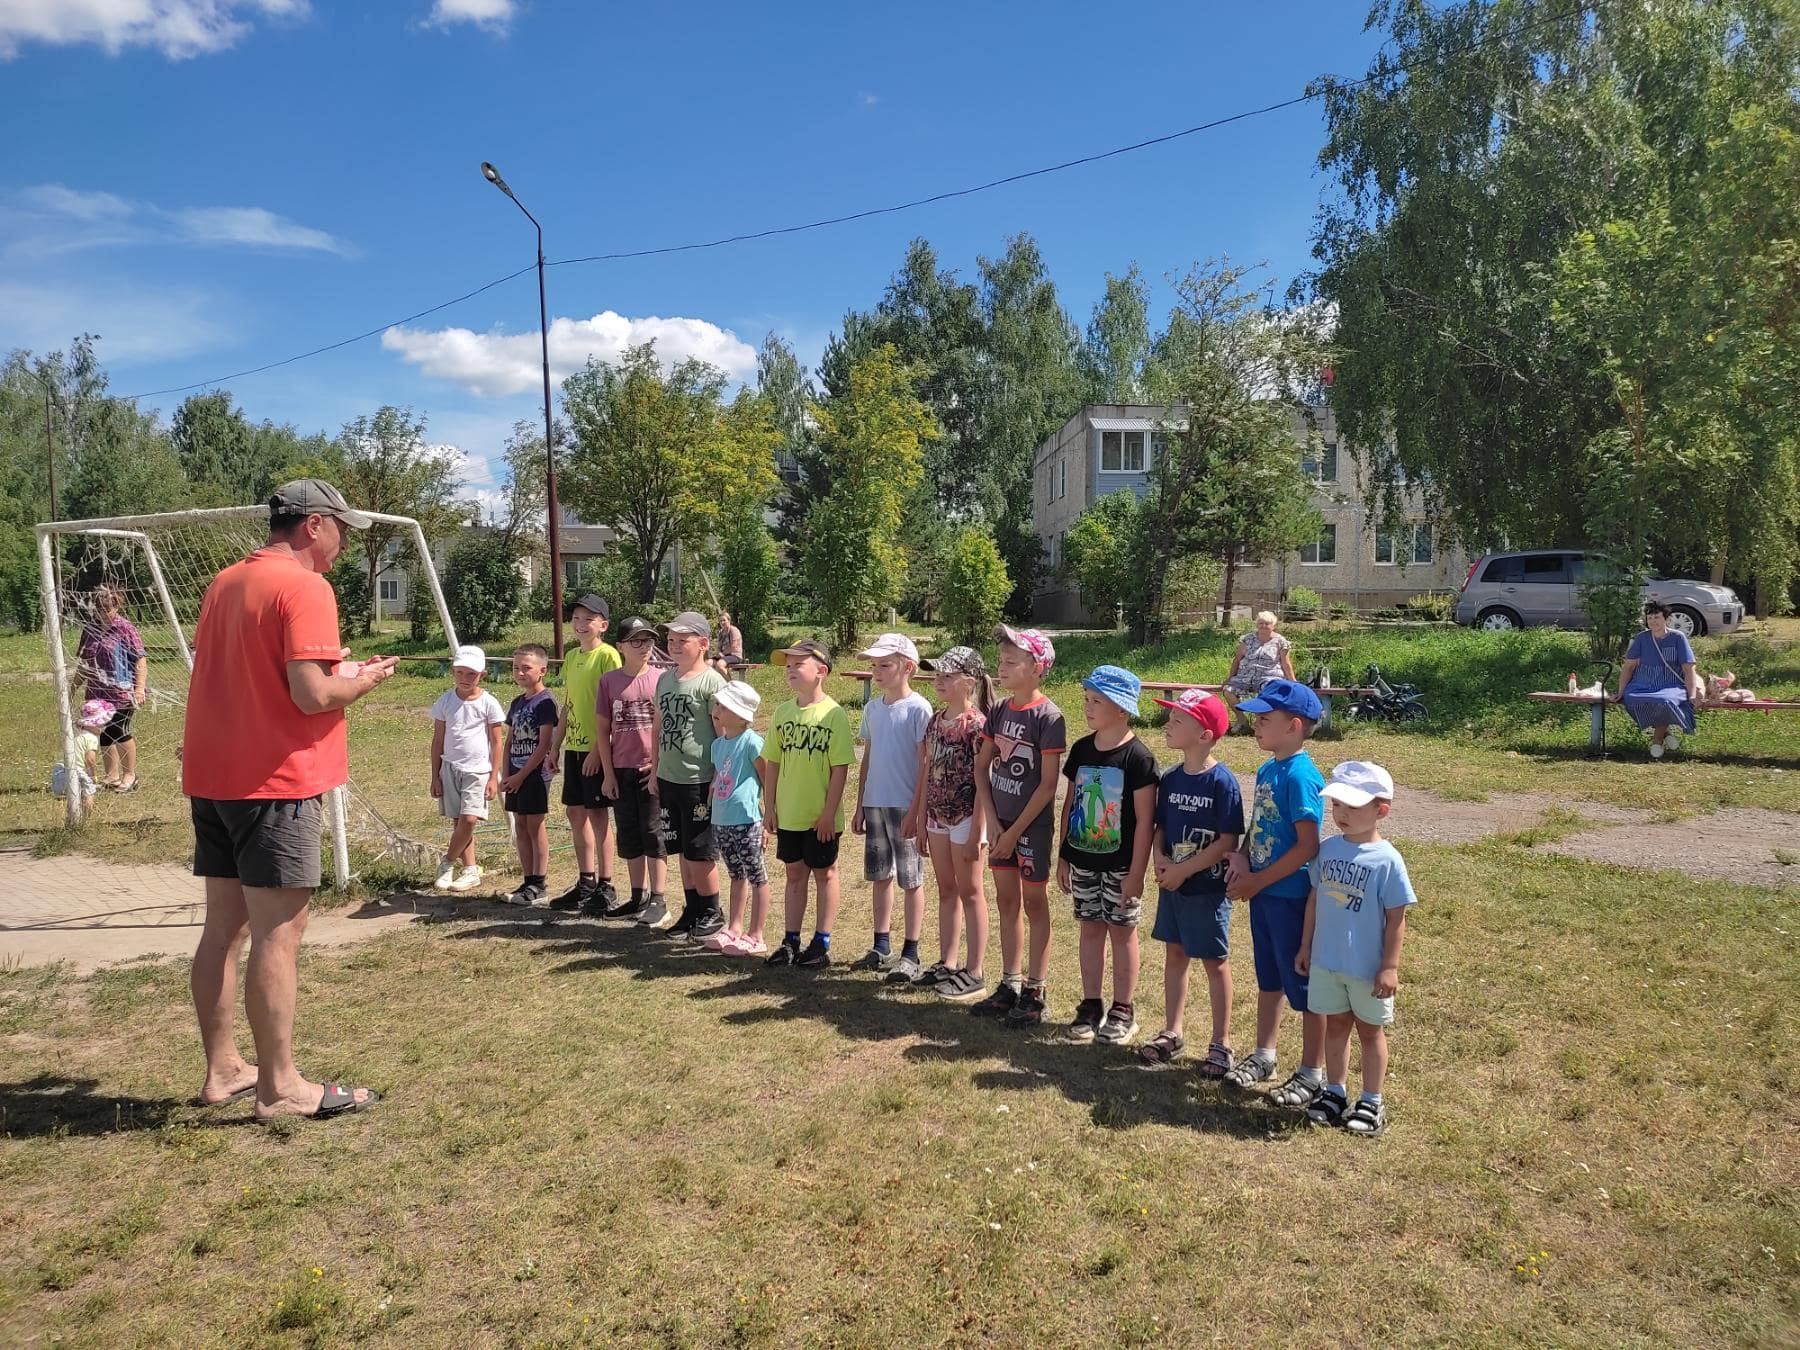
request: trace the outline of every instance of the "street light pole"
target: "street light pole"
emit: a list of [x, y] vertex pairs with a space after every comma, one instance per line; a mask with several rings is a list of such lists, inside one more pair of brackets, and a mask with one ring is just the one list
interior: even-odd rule
[[545, 282], [545, 260], [541, 225], [517, 198], [493, 164], [484, 161], [481, 165], [482, 174], [518, 206], [535, 228], [537, 237], [537, 269], [540, 298], [540, 321], [544, 414], [546, 437], [546, 469], [549, 563], [551, 574], [554, 634], [554, 655], [559, 659], [564, 655], [563, 599], [557, 479], [554, 455], [551, 384], [548, 357], [548, 327]]

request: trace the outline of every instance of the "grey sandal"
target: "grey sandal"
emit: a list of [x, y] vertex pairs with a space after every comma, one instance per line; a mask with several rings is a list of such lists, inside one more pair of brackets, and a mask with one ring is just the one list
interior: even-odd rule
[[1276, 1061], [1253, 1054], [1237, 1061], [1235, 1065], [1223, 1075], [1223, 1081], [1229, 1086], [1236, 1088], [1245, 1088], [1253, 1084], [1266, 1081], [1272, 1077], [1277, 1066]]
[[1184, 1049], [1185, 1041], [1179, 1034], [1163, 1031], [1138, 1049], [1137, 1056], [1144, 1066], [1155, 1068], [1169, 1065]]
[[1227, 1077], [1234, 1069], [1234, 1059], [1231, 1050], [1221, 1043], [1211, 1043], [1206, 1058], [1199, 1063], [1196, 1070], [1201, 1076], [1208, 1079], [1217, 1080]]
[[1303, 1111], [1315, 1103], [1325, 1092], [1323, 1081], [1296, 1072], [1284, 1083], [1269, 1094], [1269, 1100], [1273, 1105], [1287, 1109]]
[[1371, 1102], [1360, 1098], [1344, 1117], [1342, 1123], [1348, 1132], [1366, 1137], [1376, 1137], [1384, 1131], [1387, 1121], [1384, 1104]]

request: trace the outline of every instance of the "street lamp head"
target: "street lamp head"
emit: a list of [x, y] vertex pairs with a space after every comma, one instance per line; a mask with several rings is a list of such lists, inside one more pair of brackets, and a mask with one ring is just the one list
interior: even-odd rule
[[512, 191], [499, 172], [491, 162], [483, 161], [480, 167], [484, 177], [509, 197], [513, 196]]

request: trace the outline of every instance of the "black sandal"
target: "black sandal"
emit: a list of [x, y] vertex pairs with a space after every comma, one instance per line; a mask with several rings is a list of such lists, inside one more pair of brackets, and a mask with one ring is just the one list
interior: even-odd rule
[[1163, 1031], [1138, 1049], [1137, 1057], [1145, 1067], [1162, 1067], [1172, 1063], [1185, 1047], [1185, 1040], [1179, 1034]]
[[1323, 1093], [1310, 1105], [1306, 1107], [1304, 1113], [1308, 1119], [1318, 1124], [1334, 1127], [1342, 1125], [1349, 1107], [1346, 1098], [1332, 1092], [1328, 1091]]
[[1366, 1137], [1379, 1136], [1385, 1129], [1387, 1121], [1384, 1104], [1376, 1103], [1360, 1098], [1344, 1117], [1343, 1124], [1349, 1132]]

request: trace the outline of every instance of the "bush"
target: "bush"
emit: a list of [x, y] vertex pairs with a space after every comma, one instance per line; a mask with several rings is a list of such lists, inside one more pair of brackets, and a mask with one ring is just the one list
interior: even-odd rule
[[439, 616], [422, 568], [415, 565], [408, 571], [408, 615], [410, 640], [415, 643], [426, 643], [436, 634], [439, 626]]
[[946, 628], [960, 641], [980, 643], [998, 621], [1013, 588], [1005, 564], [990, 534], [970, 526], [959, 532], [952, 545], [944, 574], [941, 607]]
[[1455, 594], [1447, 592], [1429, 592], [1410, 597], [1401, 608], [1410, 616], [1433, 621], [1448, 621], [1453, 614], [1456, 600]]
[[1588, 560], [1579, 589], [1580, 598], [1590, 620], [1590, 651], [1596, 659], [1617, 659], [1641, 625], [1644, 585], [1649, 571], [1643, 562], [1623, 555], [1614, 554]]
[[1286, 608], [1289, 614], [1302, 618], [1315, 618], [1321, 612], [1322, 600], [1318, 592], [1304, 586], [1294, 586], [1289, 589], [1286, 599]]
[[366, 575], [360, 555], [353, 556], [347, 549], [326, 576], [336, 594], [340, 627], [345, 633], [368, 633], [371, 622], [371, 607]]
[[[502, 533], [470, 533], [449, 554], [443, 579], [446, 602], [461, 639], [468, 642], [488, 642], [503, 635], [519, 614], [524, 583], [513, 543]], [[542, 578], [546, 615], [548, 611], [549, 580], [547, 572]]]
[[747, 652], [765, 645], [781, 567], [773, 538], [759, 515], [745, 515], [721, 542], [720, 566], [721, 600], [744, 635]]

